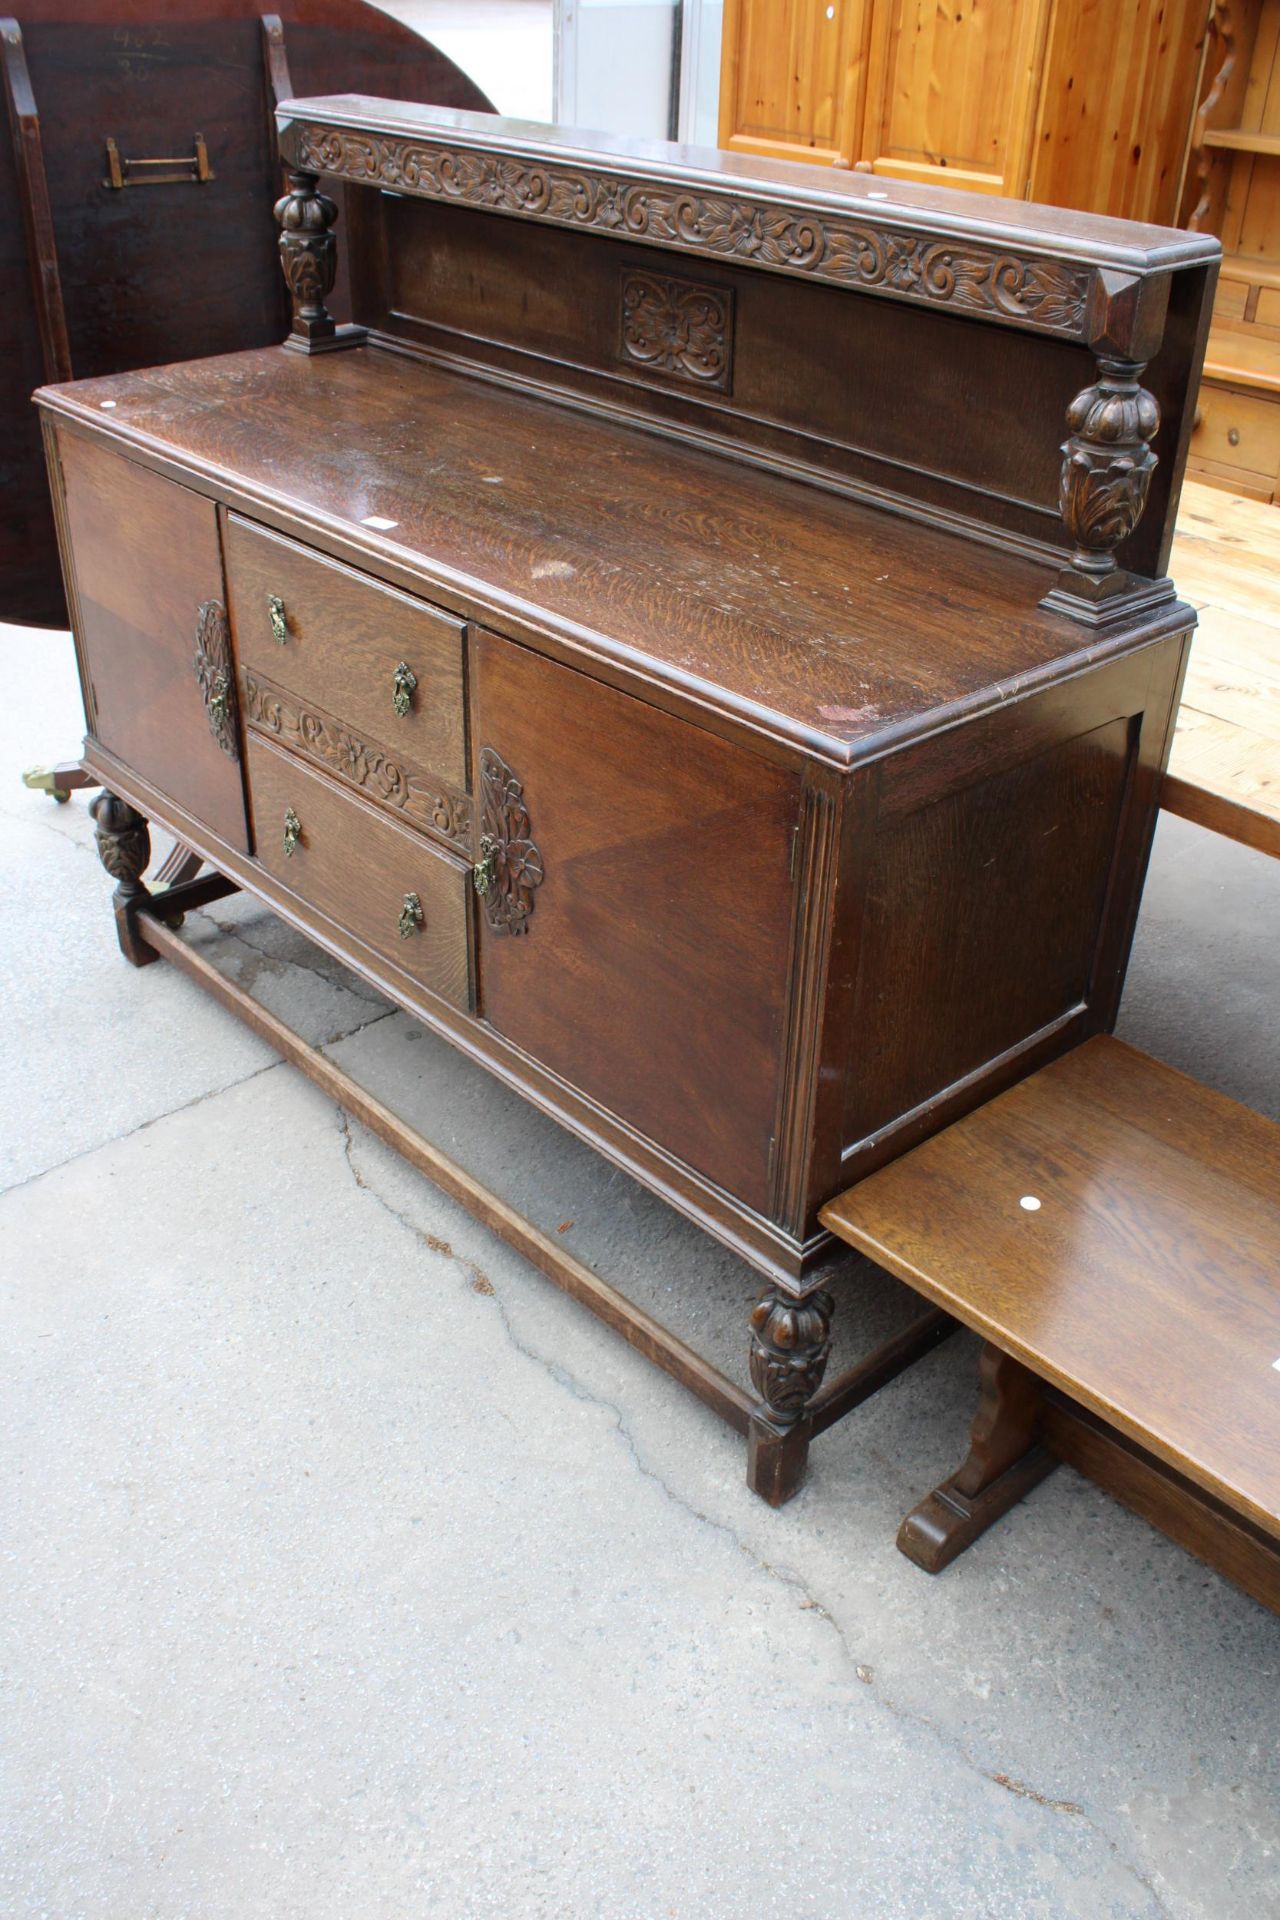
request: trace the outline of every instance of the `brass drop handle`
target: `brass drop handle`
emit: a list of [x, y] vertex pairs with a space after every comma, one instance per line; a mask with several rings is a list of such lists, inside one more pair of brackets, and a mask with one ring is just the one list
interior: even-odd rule
[[407, 938], [425, 925], [425, 915], [419, 896], [415, 891], [405, 894], [398, 922], [400, 938]]
[[286, 644], [288, 639], [288, 627], [283, 598], [274, 594], [268, 594], [266, 598], [272, 634], [276, 643], [282, 646]]
[[401, 660], [396, 667], [393, 676], [392, 704], [397, 715], [403, 718], [409, 715], [412, 705], [412, 696], [417, 687], [417, 678], [407, 662]]
[[210, 685], [207, 702], [210, 718], [216, 730], [224, 726], [230, 713], [230, 680], [225, 668], [218, 668], [214, 673]]
[[473, 866], [472, 874], [475, 891], [482, 896], [486, 895], [493, 886], [496, 875], [497, 844], [490, 834], [482, 834], [479, 844], [480, 857]]
[[286, 857], [291, 857], [300, 842], [302, 831], [302, 825], [300, 820], [292, 806], [287, 806], [284, 814], [283, 831], [283, 850]]

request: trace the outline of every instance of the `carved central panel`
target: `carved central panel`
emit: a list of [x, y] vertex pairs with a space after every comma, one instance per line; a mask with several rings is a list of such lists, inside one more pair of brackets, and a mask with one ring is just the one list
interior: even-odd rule
[[644, 271], [627, 271], [622, 275], [620, 348], [622, 361], [654, 374], [724, 391], [731, 389], [733, 301], [732, 292]]

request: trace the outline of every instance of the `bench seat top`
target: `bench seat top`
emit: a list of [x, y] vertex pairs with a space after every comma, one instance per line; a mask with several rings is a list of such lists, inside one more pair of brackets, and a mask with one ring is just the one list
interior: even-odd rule
[[1054, 1062], [829, 1203], [821, 1217], [832, 1231], [1169, 1464], [1274, 1535], [1280, 1525], [1280, 1126], [1109, 1036], [1098, 1036]]

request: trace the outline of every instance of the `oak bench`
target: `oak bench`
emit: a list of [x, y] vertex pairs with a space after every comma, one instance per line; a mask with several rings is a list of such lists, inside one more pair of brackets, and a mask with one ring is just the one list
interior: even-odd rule
[[981, 1394], [966, 1460], [904, 1520], [897, 1544], [923, 1569], [939, 1571], [1063, 1459], [1265, 1603], [1280, 1611], [1280, 1126], [1109, 1036], [1098, 1035], [832, 1201], [821, 1216], [832, 1231], [982, 1336]]

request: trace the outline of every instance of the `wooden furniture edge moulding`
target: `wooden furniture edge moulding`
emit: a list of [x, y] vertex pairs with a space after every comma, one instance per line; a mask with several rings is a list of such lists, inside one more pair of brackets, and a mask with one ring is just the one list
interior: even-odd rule
[[[94, 804], [100, 854], [116, 881], [115, 908], [121, 948], [135, 966], [163, 956], [175, 962], [448, 1191], [750, 1438], [750, 1484], [773, 1504], [782, 1504], [800, 1484], [810, 1439], [953, 1330], [950, 1316], [935, 1307], [847, 1373], [825, 1386], [831, 1305], [820, 1270], [774, 1284], [752, 1314], [751, 1372], [755, 1401], [483, 1189], [180, 940], [180, 915], [251, 878], [254, 864], [219, 833], [205, 834], [173, 801], [156, 808], [191, 847], [166, 891], [152, 895], [142, 881], [149, 853], [146, 811], [160, 794], [92, 739], [83, 766], [108, 789]], [[1089, 341], [1098, 362], [1098, 380], [1072, 401], [1063, 453], [1063, 516], [1078, 551], [1047, 599], [1054, 609], [1092, 626], [1124, 621], [1174, 597], [1170, 582], [1134, 577], [1117, 568], [1114, 553], [1142, 515], [1153, 465], [1158, 408], [1139, 377], [1160, 342], [1170, 292], [1169, 267], [1216, 257], [1216, 242], [1128, 250], [1099, 243], [1079, 250], [1078, 305], [1056, 306], [1041, 293], [1006, 312], [1017, 288], [1039, 288], [1033, 260], [998, 250], [1015, 239], [995, 221], [991, 250], [961, 252], [944, 216], [907, 209], [867, 217], [864, 255], [846, 220], [836, 252], [866, 267], [844, 270], [848, 289], [935, 305], [951, 302], [969, 318]], [[536, 177], [495, 137], [486, 149], [485, 117], [426, 113], [451, 129], [452, 145], [434, 169], [419, 157], [391, 189], [442, 199], [465, 197], [491, 212], [570, 225], [586, 222], [620, 238], [657, 239], [671, 251], [717, 250], [741, 264], [778, 272], [809, 272], [833, 258], [837, 223], [811, 208], [803, 235], [766, 182], [759, 199], [709, 199], [667, 184], [658, 227], [647, 225], [662, 194], [640, 176], [626, 181], [576, 159], [576, 188], [548, 161]], [[281, 262], [294, 307], [290, 351], [310, 355], [359, 344], [363, 328], [337, 328], [325, 304], [335, 278], [334, 203], [320, 191], [320, 171], [341, 174], [345, 154], [309, 145], [297, 103], [281, 111], [289, 169], [288, 190], [278, 202]], [[541, 858], [502, 762], [489, 768], [481, 754], [484, 829], [474, 876], [491, 929], [521, 933], [542, 875]], [[194, 663], [211, 737], [230, 759], [239, 752], [226, 611], [219, 601], [202, 602]], [[503, 869], [505, 909], [493, 918], [500, 846], [523, 848]], [[191, 881], [190, 860], [208, 857], [222, 872]], [[346, 177], [376, 186], [359, 150]], [[255, 891], [290, 918], [271, 887], [254, 882]], [[1112, 639], [1089, 649], [1095, 664]]]
[[[999, 211], [1018, 203], [989, 202], [991, 242], [974, 241], [966, 195], [924, 194], [896, 181], [890, 190], [855, 174], [843, 177], [837, 193], [827, 170], [687, 153], [687, 184], [675, 185], [644, 168], [644, 145], [579, 148], [571, 136], [546, 128], [541, 149], [495, 128], [492, 116], [427, 109], [400, 109], [354, 97], [287, 102], [276, 111], [291, 190], [277, 205], [285, 276], [294, 295], [294, 350], [323, 351], [364, 339], [362, 329], [337, 329], [323, 305], [335, 274], [334, 203], [318, 190], [322, 174], [421, 199], [470, 204], [487, 212], [725, 259], [739, 266], [798, 276], [894, 300], [943, 308], [993, 324], [1030, 329], [1089, 345], [1098, 375], [1068, 406], [1059, 491], [1060, 515], [1073, 544], [1071, 559], [1042, 603], [1088, 626], [1113, 625], [1175, 596], [1171, 580], [1137, 576], [1119, 567], [1115, 554], [1141, 521], [1157, 459], [1150, 447], [1160, 425], [1160, 406], [1140, 378], [1163, 340], [1173, 267], [1221, 260], [1221, 244], [1210, 236], [1138, 228], [1160, 238], [1146, 249], [1133, 244], [1131, 223], [1093, 222], [1095, 229], [1115, 226], [1116, 240], [1084, 236], [1068, 213], [1058, 220], [1058, 259], [1034, 251], [1034, 237]], [[547, 158], [546, 146], [560, 141], [565, 157]]]

